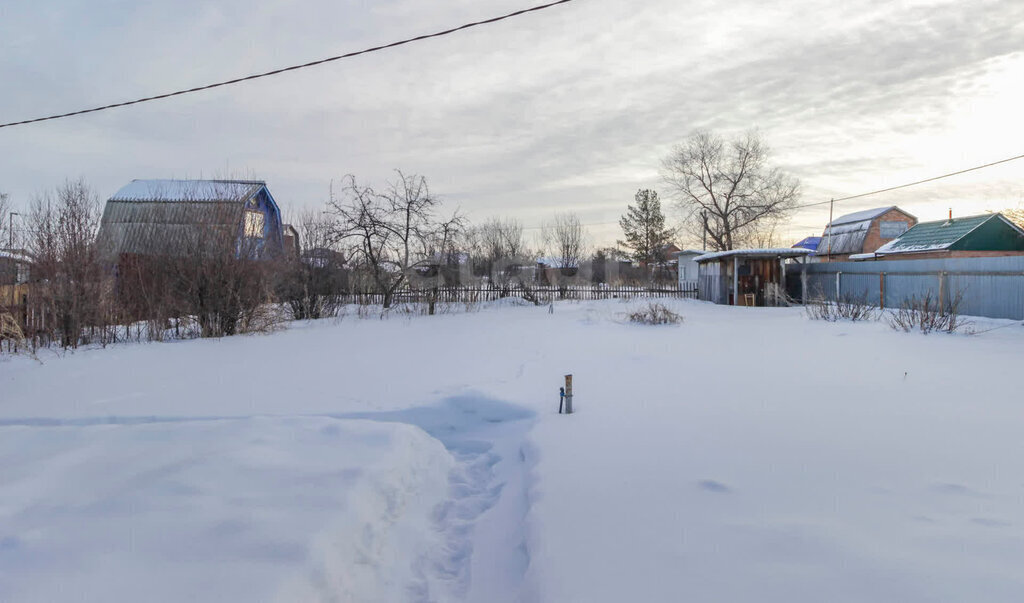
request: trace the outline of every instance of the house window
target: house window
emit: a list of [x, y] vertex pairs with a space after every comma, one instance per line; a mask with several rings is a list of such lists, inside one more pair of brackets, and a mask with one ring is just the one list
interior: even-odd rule
[[900, 221], [882, 221], [880, 224], [880, 237], [884, 239], [893, 239], [898, 237], [908, 230], [908, 226], [906, 222]]
[[265, 217], [263, 213], [258, 211], [246, 211], [245, 215], [244, 236], [248, 238], [263, 238], [264, 234], [264, 227]]

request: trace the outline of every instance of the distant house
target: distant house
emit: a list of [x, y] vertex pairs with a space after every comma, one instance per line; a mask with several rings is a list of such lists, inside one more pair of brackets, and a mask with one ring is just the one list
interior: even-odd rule
[[678, 283], [681, 288], [691, 288], [696, 286], [698, 275], [698, 266], [696, 258], [708, 252], [704, 251], [688, 249], [675, 252], [674, 255], [677, 262], [678, 278]]
[[709, 253], [699, 256], [694, 260], [699, 264], [698, 299], [725, 305], [756, 306], [767, 306], [780, 304], [784, 298], [786, 278], [787, 261], [794, 258], [804, 258], [813, 252], [807, 249], [782, 248], [744, 249]]
[[884, 244], [897, 238], [917, 223], [917, 218], [895, 206], [889, 206], [851, 213], [835, 219], [827, 226], [815, 251], [818, 261], [843, 261], [849, 259], [850, 255], [873, 252]]
[[536, 264], [536, 277], [537, 281], [543, 284], [555, 284], [561, 282], [563, 278], [576, 276], [579, 271], [579, 263], [575, 260], [558, 257], [542, 257], [537, 259]]
[[[867, 256], [888, 259], [928, 259], [958, 257], [985, 257], [1019, 255], [1024, 254], [1024, 230], [1001, 214], [993, 213], [921, 223], [917, 224], [897, 239], [883, 245]], [[863, 256], [852, 259], [868, 259]]]
[[237, 256], [258, 259], [280, 258], [285, 255], [281, 213], [264, 181], [220, 180], [133, 180], [107, 200], [102, 218], [97, 243], [102, 259], [111, 264], [119, 264], [125, 256], [178, 257], [213, 247], [232, 249]]
[[25, 252], [18, 250], [0, 250], [0, 285], [15, 285], [27, 283], [30, 277], [30, 272], [33, 261]]
[[20, 250], [0, 250], [0, 309], [25, 304], [25, 300], [28, 294], [32, 263], [32, 258]]
[[283, 246], [286, 257], [296, 259], [300, 258], [301, 252], [301, 244], [298, 231], [292, 224], [284, 224], [282, 228]]
[[656, 252], [657, 260], [658, 262], [663, 263], [671, 262], [674, 258], [674, 254], [682, 250], [673, 243], [669, 243], [659, 247]]

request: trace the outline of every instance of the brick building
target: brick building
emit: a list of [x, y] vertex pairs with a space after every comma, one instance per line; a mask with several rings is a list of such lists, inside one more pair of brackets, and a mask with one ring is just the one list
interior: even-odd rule
[[916, 225], [918, 221], [916, 217], [894, 206], [889, 206], [851, 213], [833, 220], [824, 231], [815, 253], [817, 261], [846, 261], [851, 255], [870, 253], [887, 243], [896, 239], [909, 229]]

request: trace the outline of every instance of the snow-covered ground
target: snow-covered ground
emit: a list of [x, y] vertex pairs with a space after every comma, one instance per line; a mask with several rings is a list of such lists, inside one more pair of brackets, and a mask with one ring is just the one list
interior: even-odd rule
[[[621, 314], [641, 302], [556, 303], [555, 309], [501, 305], [470, 314], [300, 323], [274, 335], [138, 345], [0, 360], [0, 601], [627, 601], [1024, 601], [1024, 399], [1021, 395], [1024, 325], [1007, 321], [976, 321], [977, 336], [904, 334], [879, 323], [810, 322], [799, 309], [730, 308], [689, 301], [670, 304], [687, 317], [680, 326], [648, 327], [626, 324]], [[574, 373], [576, 415], [557, 415], [558, 389], [565, 373]]]

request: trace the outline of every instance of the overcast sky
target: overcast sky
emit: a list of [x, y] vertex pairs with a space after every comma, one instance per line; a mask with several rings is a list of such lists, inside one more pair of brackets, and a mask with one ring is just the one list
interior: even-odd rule
[[[382, 182], [396, 168], [426, 176], [433, 191], [477, 220], [503, 214], [537, 226], [554, 211], [577, 211], [600, 244], [620, 236], [615, 222], [639, 188], [654, 188], [668, 196], [658, 174], [661, 159], [673, 145], [701, 127], [729, 136], [756, 127], [771, 148], [773, 163], [801, 178], [805, 203], [856, 194], [1024, 153], [1024, 2], [737, 2], [661, 0], [576, 0], [570, 4], [450, 36], [232, 87], [95, 114], [0, 130], [0, 188], [19, 204], [68, 177], [84, 177], [104, 199], [133, 178], [251, 177], [266, 180], [284, 212], [324, 202], [331, 182], [351, 172], [369, 184]], [[0, 123], [151, 95], [355, 50], [538, 4], [539, 0], [423, 0], [209, 1], [46, 0], [0, 3]], [[924, 220], [942, 218], [950, 207], [960, 216], [1024, 204], [1023, 160], [931, 184], [837, 205], [837, 214], [895, 203]], [[787, 234], [794, 240], [820, 232], [828, 219], [828, 205], [796, 213]]]

